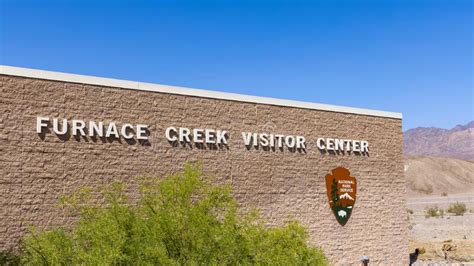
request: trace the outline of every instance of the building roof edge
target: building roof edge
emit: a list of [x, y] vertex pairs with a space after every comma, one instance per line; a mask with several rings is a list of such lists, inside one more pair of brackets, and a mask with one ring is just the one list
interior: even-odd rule
[[75, 83], [113, 87], [135, 90], [165, 93], [198, 97], [227, 100], [270, 105], [300, 108], [336, 112], [400, 119], [402, 119], [402, 114], [400, 113], [368, 109], [340, 106], [292, 100], [272, 98], [255, 96], [240, 94], [189, 88], [164, 85], [115, 79], [58, 72], [49, 71], [34, 69], [0, 65], [0, 74], [4, 75], [17, 76], [49, 80], [60, 81]]

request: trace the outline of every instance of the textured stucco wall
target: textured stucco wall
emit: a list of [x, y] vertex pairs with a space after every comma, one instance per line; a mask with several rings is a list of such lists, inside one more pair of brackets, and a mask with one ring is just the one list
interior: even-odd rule
[[[0, 75], [0, 250], [17, 245], [19, 238], [26, 233], [28, 225], [53, 226], [72, 222], [56, 206], [58, 195], [86, 185], [97, 187], [115, 180], [129, 181], [140, 175], [164, 175], [181, 169], [184, 162], [202, 160], [204, 172], [231, 182], [236, 196], [243, 205], [259, 207], [270, 224], [280, 224], [289, 217], [297, 218], [310, 230], [311, 242], [321, 246], [335, 264], [358, 264], [361, 255], [368, 255], [374, 263], [395, 264], [406, 263], [408, 255], [404, 173], [403, 172], [401, 119], [396, 119], [248, 103], [112, 88]], [[36, 116], [103, 121], [115, 121], [119, 123], [142, 123], [150, 126], [150, 145], [130, 144], [125, 142], [77, 139], [62, 140], [50, 132], [42, 139], [36, 132]], [[339, 166], [347, 167], [358, 182], [357, 200], [350, 221], [343, 227], [338, 224], [327, 202], [324, 176], [332, 169]], [[164, 131], [167, 126], [222, 129], [230, 132], [229, 150], [203, 150], [187, 147], [172, 147], [165, 138]], [[246, 150], [241, 135], [241, 131], [268, 132], [305, 136], [309, 146], [306, 153], [280, 151]], [[316, 137], [327, 137], [368, 140], [370, 144], [370, 156], [321, 154], [315, 146]]]

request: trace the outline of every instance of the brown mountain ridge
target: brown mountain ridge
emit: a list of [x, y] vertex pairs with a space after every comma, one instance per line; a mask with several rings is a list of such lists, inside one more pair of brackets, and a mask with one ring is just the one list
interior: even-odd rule
[[445, 157], [474, 161], [474, 120], [464, 125], [459, 125], [451, 129], [446, 129], [431, 127], [418, 127], [404, 132], [404, 151], [406, 156], [422, 156]]
[[474, 162], [450, 158], [436, 157], [407, 157], [405, 160], [405, 173], [408, 196], [431, 195], [440, 195], [443, 193], [453, 194], [464, 193], [474, 193]]

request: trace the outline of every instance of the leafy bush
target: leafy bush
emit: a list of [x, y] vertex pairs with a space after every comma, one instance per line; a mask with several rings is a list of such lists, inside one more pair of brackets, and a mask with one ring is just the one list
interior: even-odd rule
[[447, 192], [443, 192], [441, 195], [441, 196], [446, 197], [448, 196], [448, 193]]
[[447, 210], [447, 212], [452, 213], [456, 214], [454, 215], [462, 216], [467, 210], [466, 205], [463, 203], [457, 202], [452, 204], [451, 204]]
[[425, 216], [426, 218], [435, 217], [443, 217], [444, 215], [444, 210], [440, 208], [436, 205], [432, 207], [429, 207], [425, 208]]
[[68, 230], [60, 228], [38, 233], [34, 232], [24, 239], [24, 250], [23, 263], [37, 265], [57, 264], [70, 265], [189, 265], [241, 265], [257, 264], [266, 265], [326, 265], [327, 261], [321, 250], [307, 245], [308, 235], [304, 228], [297, 222], [290, 222], [281, 227], [266, 227], [255, 211], [244, 215], [238, 214], [238, 204], [232, 196], [230, 186], [214, 185], [203, 179], [199, 167], [187, 165], [184, 171], [164, 179], [152, 178], [144, 178], [139, 182], [141, 198], [135, 205], [128, 204], [124, 184], [114, 184], [103, 193], [106, 204], [99, 206], [90, 202], [91, 190], [83, 190], [64, 199], [64, 203], [78, 213], [79, 219], [74, 229]]
[[15, 252], [11, 250], [6, 250], [4, 251], [0, 251], [0, 265], [20, 265], [20, 256]]

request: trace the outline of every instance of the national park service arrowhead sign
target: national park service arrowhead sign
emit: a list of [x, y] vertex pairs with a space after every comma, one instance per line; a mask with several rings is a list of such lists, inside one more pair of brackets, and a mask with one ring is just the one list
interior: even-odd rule
[[325, 178], [326, 182], [327, 194], [329, 204], [336, 218], [340, 225], [344, 226], [347, 222], [351, 215], [356, 198], [357, 187], [357, 183], [355, 177], [350, 176], [349, 170], [343, 167], [339, 167], [332, 170], [330, 174], [327, 174]]

